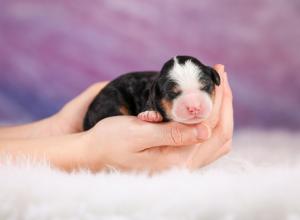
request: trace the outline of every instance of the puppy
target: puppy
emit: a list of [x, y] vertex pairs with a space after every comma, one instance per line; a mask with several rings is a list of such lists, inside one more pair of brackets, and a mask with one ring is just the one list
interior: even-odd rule
[[160, 72], [156, 72], [152, 71], [127, 73], [119, 77], [107, 84], [95, 98], [90, 105], [84, 119], [83, 126], [84, 130], [88, 130], [101, 120], [107, 117], [121, 115], [131, 115], [136, 116], [142, 120], [152, 122], [160, 122], [175, 121], [187, 124], [195, 124], [201, 122], [209, 116], [213, 106], [215, 86], [220, 86], [220, 76], [213, 68], [205, 65], [195, 58], [190, 56], [176, 56], [165, 63]]

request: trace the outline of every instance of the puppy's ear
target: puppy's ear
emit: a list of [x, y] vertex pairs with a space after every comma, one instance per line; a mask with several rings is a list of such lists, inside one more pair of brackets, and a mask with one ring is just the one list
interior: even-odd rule
[[160, 72], [160, 74], [167, 74], [174, 65], [174, 63], [175, 63], [173, 58], [169, 60], [163, 65], [163, 66]]
[[218, 86], [219, 86], [221, 81], [220, 77], [218, 73], [215, 69], [211, 68], [210, 67], [210, 71], [208, 72], [210, 72], [210, 76], [214, 83]]

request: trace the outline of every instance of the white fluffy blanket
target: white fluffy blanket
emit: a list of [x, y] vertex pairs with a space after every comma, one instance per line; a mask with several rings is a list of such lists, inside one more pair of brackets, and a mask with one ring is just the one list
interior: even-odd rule
[[169, 219], [173, 220], [182, 219], [186, 220], [203, 219], [224, 219], [228, 220], [241, 219], [266, 219], [279, 220], [286, 219], [295, 220], [300, 218], [300, 134], [294, 134], [283, 132], [261, 132], [245, 131], [236, 135], [232, 153], [214, 164], [196, 172], [190, 173], [184, 170], [174, 170], [151, 177], [140, 174], [100, 173], [94, 174], [84, 171], [77, 173], [70, 174], [49, 168], [47, 165], [33, 165], [29, 163], [14, 165], [8, 163], [0, 165], [0, 220], [15, 220], [24, 219], [32, 220], [51, 219], [75, 220], [79, 219], [90, 220], [96, 219], [117, 220], [137, 219], [158, 220]]

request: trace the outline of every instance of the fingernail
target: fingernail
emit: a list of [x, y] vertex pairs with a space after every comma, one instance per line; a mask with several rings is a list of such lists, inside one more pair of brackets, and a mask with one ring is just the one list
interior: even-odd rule
[[222, 73], [223, 71], [224, 73], [225, 66], [222, 64], [216, 64], [214, 67], [217, 71]]
[[225, 71], [225, 66], [222, 64], [220, 64], [220, 69], [221, 67], [222, 71]]
[[196, 129], [197, 131], [197, 135], [198, 139], [205, 140], [209, 138], [211, 134], [209, 127], [205, 124], [199, 124]]

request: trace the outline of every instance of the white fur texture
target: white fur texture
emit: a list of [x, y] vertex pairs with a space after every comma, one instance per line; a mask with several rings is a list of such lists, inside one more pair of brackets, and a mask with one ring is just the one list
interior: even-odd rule
[[85, 171], [69, 174], [52, 169], [46, 165], [34, 165], [30, 163], [21, 163], [17, 165], [11, 165], [8, 161], [0, 166], [0, 220], [17, 220], [21, 219], [30, 220], [52, 219], [75, 220], [79, 219], [90, 220], [98, 219], [113, 220], [127, 220], [131, 219], [160, 220], [168, 219], [175, 220], [217, 219], [232, 220], [253, 220], [264, 219], [281, 220], [286, 219], [295, 220], [300, 218], [300, 133], [291, 134], [286, 132], [261, 132], [245, 131], [235, 135], [234, 148], [231, 154], [208, 167], [192, 173], [182, 170], [174, 170], [151, 177], [141, 174], [102, 173], [92, 174]]
[[199, 74], [201, 74], [201, 69], [190, 60], [187, 60], [184, 65], [179, 64], [177, 59], [178, 58], [174, 57], [174, 65], [172, 69], [171, 69], [169, 73], [170, 75], [171, 80], [172, 79], [179, 84], [180, 87], [183, 92], [185, 91], [194, 90], [199, 90], [201, 85], [199, 82]]

